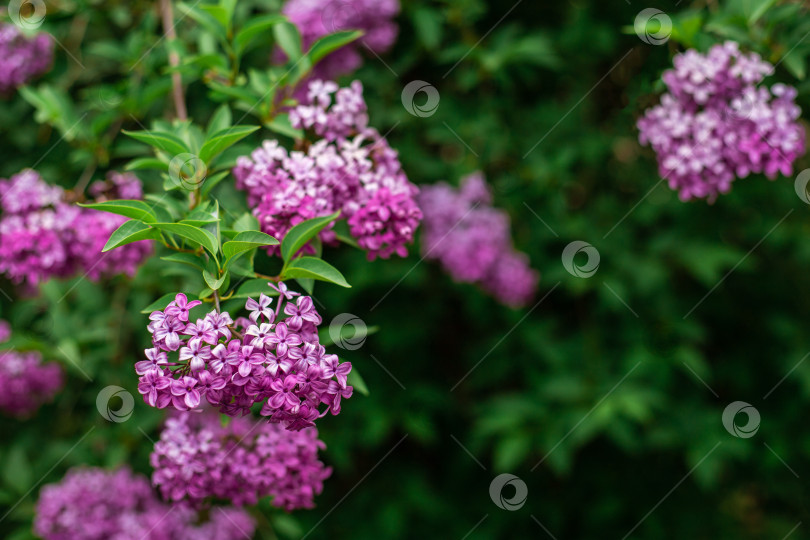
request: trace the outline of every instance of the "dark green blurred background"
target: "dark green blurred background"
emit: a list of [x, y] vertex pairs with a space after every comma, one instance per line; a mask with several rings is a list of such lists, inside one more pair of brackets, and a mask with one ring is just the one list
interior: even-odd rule
[[[342, 354], [362, 373], [371, 393], [347, 401], [340, 416], [319, 422], [327, 463], [335, 467], [315, 510], [285, 514], [269, 510], [266, 516], [279, 538], [488, 538], [633, 538], [810, 538], [805, 485], [810, 438], [807, 421], [810, 398], [810, 306], [810, 209], [794, 192], [793, 178], [748, 177], [714, 203], [682, 203], [659, 178], [653, 153], [637, 144], [635, 118], [656, 100], [660, 74], [683, 44], [648, 45], [626, 28], [647, 4], [634, 1], [507, 2], [410, 0], [403, 3], [397, 46], [380, 60], [370, 56], [356, 77], [363, 81], [372, 121], [395, 147], [412, 182], [451, 181], [480, 168], [494, 188], [495, 203], [512, 215], [515, 242], [543, 275], [537, 298], [523, 310], [505, 308], [470, 286], [455, 284], [413, 248], [410, 258], [366, 263], [363, 253], [343, 250], [324, 253], [354, 285], [350, 291], [324, 285], [315, 290], [326, 321], [346, 311], [381, 329], [358, 350]], [[119, 384], [138, 396], [132, 365], [148, 341], [142, 308], [189, 279], [183, 275], [163, 279], [148, 264], [133, 282], [120, 278], [103, 286], [74, 281], [46, 284], [39, 299], [2, 301], [2, 317], [40, 337], [70, 373], [67, 389], [28, 422], [0, 419], [0, 512], [26, 497], [0, 525], [0, 537], [26, 538], [39, 485], [59, 480], [70, 465], [130, 465], [144, 474], [162, 415], [138, 400], [131, 420], [112, 425], [96, 414], [95, 397], [104, 385]], [[26, 157], [57, 142], [59, 135], [30, 121], [32, 109], [18, 96], [0, 106], [0, 177], [32, 165]], [[414, 79], [433, 84], [442, 96], [437, 113], [425, 119], [412, 116], [400, 105], [401, 88]], [[574, 278], [561, 265], [562, 248], [576, 239], [591, 243], [601, 255], [601, 266], [592, 278]], [[734, 438], [720, 422], [724, 407], [737, 400], [752, 404], [761, 414], [761, 429], [751, 438]], [[517, 511], [501, 510], [489, 496], [490, 482], [500, 473], [513, 473], [528, 484], [527, 504]], [[751, 31], [748, 44], [773, 60], [810, 30], [803, 18], [762, 38]], [[70, 147], [62, 142], [37, 166], [49, 180], [71, 185], [84, 166], [67, 160]], [[138, 21], [148, 7], [140, 2], [78, 3], [75, 11], [94, 9], [88, 36], [122, 10]], [[717, 9], [715, 1], [654, 4], [671, 15]], [[203, 88], [189, 88], [191, 116], [206, 118], [213, 111]], [[721, 30], [704, 29], [680, 40], [702, 48], [727, 37]], [[808, 85], [782, 65], [774, 78], [799, 86], [799, 104], [808, 109]], [[50, 31], [70, 35], [70, 9], [48, 21]], [[55, 70], [67, 73], [71, 67], [62, 54]], [[114, 66], [100, 69], [98, 77], [114, 78]], [[257, 537], [273, 538], [266, 523]], [[796, 172], [810, 166], [806, 157], [797, 163]], [[74, 451], [57, 461], [85, 435]]]

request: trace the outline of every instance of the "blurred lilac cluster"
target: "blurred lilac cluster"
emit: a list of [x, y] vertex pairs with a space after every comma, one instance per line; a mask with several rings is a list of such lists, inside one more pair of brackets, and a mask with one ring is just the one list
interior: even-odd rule
[[361, 30], [365, 33], [358, 41], [334, 51], [318, 63], [313, 70], [314, 78], [333, 79], [352, 72], [359, 68], [363, 61], [359, 51], [366, 47], [374, 54], [382, 54], [392, 46], [397, 36], [398, 28], [393, 20], [399, 12], [400, 7], [398, 0], [289, 0], [283, 8], [283, 12], [298, 28], [301, 33], [303, 45], [306, 50], [318, 39], [328, 34], [348, 30]]
[[[101, 252], [109, 237], [127, 218], [80, 207], [64, 201], [66, 193], [61, 187], [48, 185], [35, 170], [27, 169], [7, 179], [0, 179], [0, 272], [7, 274], [12, 281], [32, 286], [53, 277], [67, 277], [81, 272], [94, 281], [104, 276], [122, 273], [133, 275], [142, 261], [151, 251], [150, 241], [135, 242], [104, 254]], [[141, 183], [133, 174], [110, 173], [106, 182], [98, 182], [91, 187], [91, 191], [98, 199], [123, 197], [141, 199]]]
[[[312, 133], [320, 139], [302, 151], [287, 151], [274, 140], [266, 141], [248, 157], [240, 157], [234, 170], [238, 188], [247, 191], [249, 204], [260, 223], [263, 231], [277, 238], [283, 238], [292, 226], [311, 218], [325, 216], [339, 210], [348, 221], [350, 233], [362, 248], [368, 251], [370, 260], [377, 256], [386, 258], [395, 253], [401, 256], [407, 256], [406, 244], [411, 242], [422, 215], [416, 203], [417, 188], [409, 182], [401, 167], [397, 154], [375, 128], [368, 126], [367, 108], [362, 95], [362, 86], [357, 80], [349, 87], [339, 89], [336, 83], [317, 80], [310, 83], [306, 100], [289, 112], [292, 126]], [[329, 228], [321, 232], [321, 239], [328, 243], [335, 242], [335, 233]]]
[[110, 471], [98, 468], [74, 468], [69, 471], [61, 482], [45, 486], [41, 491], [34, 522], [34, 533], [46, 540], [234, 540], [252, 537], [256, 524], [245, 510], [228, 507], [218, 507], [209, 513], [206, 521], [202, 522], [196, 510], [183, 505], [169, 505], [159, 500], [145, 476], [134, 474], [127, 468]]
[[[212, 405], [229, 416], [249, 415], [252, 404], [264, 402], [261, 414], [293, 431], [314, 425], [314, 421], [328, 413], [339, 414], [342, 399], [352, 396], [353, 387], [346, 385], [351, 363], [340, 363], [337, 355], [327, 354], [319, 341], [317, 327], [322, 321], [310, 297], [289, 291], [281, 282], [278, 286], [271, 284], [279, 293], [275, 309], [271, 307], [273, 299], [262, 294], [258, 300], [250, 299], [245, 303], [251, 318], [238, 317], [234, 323], [228, 313], [212, 311], [194, 323], [189, 322], [189, 311], [201, 301], [188, 301], [184, 294], [179, 294], [165, 309], [151, 313], [148, 329], [152, 334], [153, 348], [145, 350], [147, 360], [136, 363], [135, 368], [140, 378], [139, 391], [149, 405], [159, 408], [170, 406], [179, 410], [199, 409], [203, 397]], [[176, 353], [178, 357], [169, 362], [168, 353]]]
[[752, 173], [763, 173], [772, 180], [780, 173], [787, 176], [791, 174], [793, 161], [804, 153], [805, 133], [798, 121], [801, 109], [793, 102], [797, 94], [795, 88], [777, 83], [770, 88], [759, 85], [766, 76], [773, 73], [773, 66], [754, 53], [744, 54], [733, 41], [715, 45], [704, 55], [692, 49], [674, 57], [674, 68], [664, 73], [663, 80], [669, 91], [662, 96], [660, 104], [646, 111], [638, 122], [641, 143], [650, 145], [657, 154], [660, 175], [667, 179], [671, 188], [677, 190], [681, 199], [704, 198], [714, 200], [718, 194], [728, 192], [734, 179], [743, 178]]
[[326, 447], [317, 437], [316, 428], [307, 428], [300, 431], [288, 431], [278, 424], [263, 421], [257, 421], [247, 417], [230, 419], [226, 425], [222, 424], [220, 415], [209, 410], [202, 413], [177, 413], [169, 418], [151, 455], [151, 463], [154, 468], [153, 483], [159, 487], [164, 499], [174, 501], [190, 501], [195, 507], [211, 497], [229, 501], [236, 505], [255, 505], [260, 498], [270, 496], [274, 506], [290, 511], [301, 508], [313, 508], [313, 497], [321, 492], [324, 480], [331, 474], [331, 470], [318, 460], [318, 450]]
[[[63, 373], [61, 367], [55, 363], [43, 363], [42, 358], [39, 352], [21, 352], [13, 350], [0, 350], [0, 410], [7, 414], [17, 417], [26, 417], [36, 411], [42, 404], [51, 400], [56, 393], [63, 385]], [[7, 341], [11, 336], [11, 330], [9, 324], [5, 321], [0, 320], [0, 343]]]
[[462, 180], [461, 187], [457, 190], [445, 183], [422, 187], [419, 202], [424, 214], [422, 252], [425, 258], [437, 260], [454, 279], [461, 282], [478, 283], [502, 303], [513, 306], [521, 306], [530, 301], [535, 293], [539, 274], [530, 267], [526, 255], [514, 249], [511, 238], [509, 217], [506, 213], [491, 206], [491, 194], [482, 173], [475, 173]]
[[18, 87], [23, 85], [31, 79], [47, 71], [50, 67], [53, 57], [53, 45], [52, 38], [46, 33], [39, 33], [33, 37], [29, 38], [14, 24], [0, 22], [0, 95], [5, 94]]

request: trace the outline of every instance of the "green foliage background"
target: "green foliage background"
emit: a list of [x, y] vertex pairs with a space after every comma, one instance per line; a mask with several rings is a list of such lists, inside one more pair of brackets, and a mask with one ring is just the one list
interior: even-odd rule
[[[326, 306], [324, 320], [347, 311], [382, 329], [360, 349], [342, 354], [361, 372], [371, 392], [348, 400], [341, 415], [319, 423], [327, 461], [335, 470], [314, 510], [287, 515], [264, 506], [259, 538], [545, 538], [661, 538], [782, 538], [803, 522], [793, 534], [804, 538], [808, 525], [805, 481], [810, 440], [805, 414], [810, 402], [810, 340], [807, 336], [810, 255], [808, 207], [795, 193], [792, 179], [749, 176], [714, 203], [681, 203], [660, 179], [652, 152], [637, 143], [634, 121], [662, 89], [658, 77], [676, 51], [733, 38], [779, 65], [774, 79], [797, 85], [803, 110], [810, 106], [804, 72], [810, 21], [799, 3], [748, 0], [653, 4], [673, 17], [673, 38], [663, 47], [644, 44], [631, 30], [641, 4], [576, 0], [565, 2], [486, 2], [482, 0], [404, 1], [397, 46], [380, 60], [370, 56], [356, 77], [363, 81], [372, 121], [397, 150], [411, 180], [422, 185], [483, 169], [495, 190], [495, 203], [511, 214], [516, 244], [543, 274], [537, 300], [521, 311], [504, 308], [470, 286], [456, 284], [414, 250], [410, 258], [366, 263], [363, 253], [344, 249], [324, 253], [354, 286], [349, 290], [319, 284], [315, 297]], [[99, 389], [116, 383], [138, 396], [132, 365], [148, 342], [143, 306], [197, 279], [152, 259], [132, 281], [121, 277], [98, 286], [81, 279], [47, 283], [33, 299], [3, 281], [2, 316], [69, 371], [66, 389], [28, 421], [0, 419], [0, 516], [0, 537], [28, 539], [37, 491], [75, 465], [129, 466], [148, 475], [148, 456], [163, 415], [138, 400], [132, 418], [120, 425], [104, 421], [94, 408]], [[35, 118], [31, 104], [18, 94], [0, 105], [0, 177], [35, 164], [48, 181], [72, 187], [94, 154], [101, 170], [119, 167], [133, 155], [132, 145], [102, 118], [111, 94], [117, 112], [131, 108], [120, 127], [132, 129], [170, 108], [165, 49], [161, 45], [138, 62], [160, 34], [157, 14], [151, 2], [76, 2], [59, 2], [44, 24], [76, 58], [57, 48], [55, 70], [43, 80], [64, 91], [65, 105]], [[417, 78], [434, 84], [442, 97], [437, 113], [424, 119], [409, 115], [399, 101], [403, 86]], [[526, 505], [514, 513], [496, 508], [488, 493], [491, 480], [502, 471], [515, 474], [529, 485]], [[720, 423], [724, 407], [737, 399], [750, 403], [761, 412], [762, 426], [752, 439], [733, 438]], [[562, 248], [575, 239], [592, 243], [602, 256], [598, 272], [588, 280], [569, 275], [561, 265]], [[191, 80], [188, 90], [190, 115], [204, 124], [215, 108], [203, 83]], [[90, 111], [79, 137], [59, 138], [85, 111]], [[245, 207], [227, 180], [218, 189], [220, 199]], [[188, 19], [177, 27], [182, 40], [199, 30]], [[269, 44], [250, 53], [254, 66], [269, 57]], [[273, 7], [275, 2], [245, 1], [239, 10]], [[152, 191], [160, 189], [160, 178], [145, 176]], [[810, 165], [806, 157], [795, 164], [797, 172]], [[249, 141], [275, 136], [265, 129]]]

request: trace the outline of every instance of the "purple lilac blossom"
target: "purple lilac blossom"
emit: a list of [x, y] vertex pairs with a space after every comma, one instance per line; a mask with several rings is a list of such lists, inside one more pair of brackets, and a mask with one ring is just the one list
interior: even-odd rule
[[39, 33], [29, 38], [14, 24], [0, 22], [0, 95], [7, 94], [16, 88], [23, 85], [33, 78], [49, 70], [53, 59], [53, 42], [51, 36], [46, 33]]
[[233, 417], [249, 414], [253, 404], [262, 403], [261, 414], [291, 430], [298, 430], [314, 425], [314, 421], [330, 412], [335, 416], [341, 411], [341, 400], [352, 396], [353, 388], [346, 383], [352, 365], [347, 362], [340, 363], [337, 355], [327, 353], [319, 341], [317, 327], [322, 321], [310, 297], [287, 290], [283, 284], [271, 285], [282, 294], [275, 300], [263, 294], [257, 299], [248, 299], [246, 306], [251, 318], [238, 317], [235, 322], [227, 312], [212, 311], [194, 323], [189, 322], [189, 311], [201, 303], [197, 300], [189, 302], [182, 292], [162, 311], [151, 312], [148, 329], [152, 335], [153, 347], [145, 351], [145, 359], [135, 364], [136, 373], [140, 376], [138, 389], [148, 404], [161, 409], [169, 406], [182, 411], [200, 409], [204, 399], [221, 412]]
[[[121, 273], [134, 275], [138, 266], [151, 251], [150, 241], [140, 241], [126, 245], [106, 253], [101, 252], [111, 233], [126, 221], [125, 217], [83, 208], [65, 202], [66, 193], [61, 187], [48, 185], [35, 170], [27, 169], [7, 179], [0, 179], [0, 272], [7, 274], [12, 281], [32, 286], [53, 277], [67, 277], [80, 272], [93, 280]], [[138, 199], [142, 197], [140, 182], [133, 174], [110, 173], [106, 182], [95, 183], [91, 190], [100, 200], [122, 196]]]
[[288, 431], [278, 424], [246, 417], [230, 419], [225, 426], [221, 421], [221, 416], [212, 410], [201, 413], [187, 412], [177, 413], [169, 417], [150, 458], [154, 471], [152, 479], [167, 501], [189, 501], [195, 508], [211, 497], [229, 501], [236, 506], [255, 505], [260, 498], [270, 496], [274, 506], [290, 511], [301, 508], [314, 508], [313, 498], [322, 491], [323, 482], [332, 472], [318, 459], [318, 451], [326, 446], [318, 439], [316, 428], [307, 428], [300, 431]]
[[[417, 188], [409, 182], [401, 167], [397, 154], [377, 130], [368, 126], [368, 116], [360, 81], [355, 81], [348, 87], [339, 89], [336, 83], [317, 80], [310, 83], [306, 101], [289, 111], [292, 126], [314, 134], [320, 140], [307, 146], [305, 151], [287, 151], [274, 140], [266, 141], [248, 157], [240, 157], [234, 170], [238, 188], [247, 191], [248, 201], [264, 232], [278, 238], [283, 238], [292, 226], [311, 218], [326, 216], [340, 209], [342, 218], [347, 218], [350, 233], [361, 248], [368, 251], [369, 258], [407, 255], [406, 244], [411, 242], [422, 215], [416, 203]], [[329, 227], [319, 234], [325, 243], [335, 242], [335, 232]], [[278, 247], [270, 247], [270, 252], [276, 252]]]
[[793, 161], [804, 153], [805, 131], [798, 121], [801, 110], [794, 102], [797, 92], [793, 87], [777, 83], [769, 88], [760, 84], [766, 76], [773, 73], [774, 67], [755, 53], [745, 54], [734, 41], [712, 47], [706, 55], [691, 49], [674, 57], [673, 69], [666, 71], [662, 78], [668, 90], [662, 97], [660, 104], [648, 110], [638, 121], [640, 143], [651, 146], [657, 155], [660, 174], [684, 201], [694, 198], [706, 198], [712, 202], [719, 193], [728, 193], [735, 178], [744, 178], [753, 173], [763, 173], [772, 180], [779, 174], [791, 176]]
[[255, 523], [248, 513], [241, 509], [229, 507], [219, 507], [208, 513], [208, 520], [201, 523], [198, 513], [187, 505], [170, 505], [159, 500], [145, 476], [136, 474], [125, 468], [110, 472], [99, 468], [78, 467], [70, 470], [61, 482], [44, 486], [37, 501], [34, 533], [46, 540], [233, 540], [253, 537]]
[[394, 19], [400, 11], [399, 0], [290, 0], [283, 6], [283, 12], [299, 29], [305, 51], [318, 39], [328, 34], [348, 30], [362, 30], [365, 34], [356, 41], [329, 54], [313, 68], [313, 77], [321, 79], [334, 79], [341, 75], [349, 74], [359, 68], [363, 62], [360, 51], [367, 48], [372, 53], [378, 55], [387, 51], [396, 40], [398, 29]]
[[[22, 418], [32, 415], [42, 404], [51, 401], [56, 392], [63, 387], [63, 373], [61, 367], [55, 363], [43, 363], [40, 353], [36, 352], [20, 352], [12, 349], [0, 350], [0, 410], [11, 416]], [[9, 324], [5, 321], [0, 320], [0, 344], [11, 338], [11, 329]]]
[[481, 173], [475, 173], [462, 180], [461, 188], [457, 190], [445, 183], [422, 187], [419, 203], [424, 214], [422, 252], [425, 258], [438, 260], [446, 271], [457, 281], [478, 284], [502, 303], [513, 306], [525, 305], [535, 294], [539, 274], [529, 266], [528, 256], [513, 249], [510, 231], [510, 222], [506, 213], [491, 206], [491, 194]]

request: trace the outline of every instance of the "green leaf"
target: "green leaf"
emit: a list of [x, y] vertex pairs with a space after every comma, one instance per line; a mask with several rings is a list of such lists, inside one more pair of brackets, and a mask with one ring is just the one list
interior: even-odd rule
[[4, 457], [3, 477], [4, 483], [11, 487], [19, 493], [23, 493], [30, 488], [32, 481], [32, 474], [31, 465], [27, 453], [22, 445], [18, 443], [12, 447]]
[[314, 236], [329, 225], [329, 224], [340, 216], [340, 210], [330, 215], [311, 219], [303, 222], [295, 226], [287, 233], [282, 242], [281, 247], [281, 254], [284, 261], [287, 262]]
[[224, 104], [217, 108], [210, 120], [207, 127], [206, 139], [212, 139], [213, 134], [229, 128], [232, 126], [232, 115], [228, 104]]
[[234, 230], [239, 232], [250, 231], [258, 231], [260, 228], [259, 222], [255, 216], [249, 212], [245, 212], [242, 216], [237, 219], [233, 226]]
[[138, 241], [147, 239], [156, 240], [160, 238], [159, 231], [151, 228], [142, 222], [137, 220], [130, 220], [125, 222], [113, 232], [102, 250], [102, 253], [127, 244]]
[[139, 131], [135, 132], [123, 130], [123, 133], [133, 138], [174, 156], [185, 153], [190, 153], [190, 149], [182, 139], [172, 134], [163, 132], [149, 131]]
[[215, 187], [224, 179], [230, 174], [231, 170], [226, 170], [215, 174], [206, 178], [201, 189], [201, 193], [203, 197], [207, 197], [211, 190]]
[[352, 30], [354, 31], [341, 31], [333, 34], [329, 34], [315, 41], [307, 53], [313, 65], [332, 52], [358, 39], [363, 35], [362, 31]]
[[157, 170], [165, 172], [168, 168], [168, 164], [158, 158], [148, 157], [141, 157], [143, 158], [138, 158], [131, 161], [125, 166], [125, 171], [140, 170]]
[[152, 223], [157, 220], [155, 211], [145, 202], [138, 200], [114, 200], [95, 203], [79, 204], [79, 206], [107, 212], [119, 215], [142, 221], [146, 223]]
[[204, 163], [208, 164], [218, 155], [226, 149], [245, 137], [259, 129], [259, 126], [235, 126], [219, 131], [207, 139], [201, 148], [199, 156]]
[[361, 394], [365, 396], [369, 396], [370, 392], [364, 380], [358, 372], [356, 367], [352, 366], [352, 369], [349, 373], [347, 377], [347, 384], [350, 385]]
[[228, 277], [228, 273], [224, 273], [220, 278], [217, 278], [210, 273], [206, 270], [203, 270], [202, 274], [206, 284], [208, 285], [208, 287], [215, 291], [220, 289], [220, 288]]
[[244, 26], [235, 36], [233, 42], [233, 48], [236, 55], [240, 57], [247, 51], [254, 39], [263, 34], [270, 28], [275, 25], [286, 20], [282, 15], [266, 15], [261, 17], [253, 18], [250, 23]]
[[269, 122], [265, 122], [264, 125], [267, 129], [294, 139], [299, 139], [303, 138], [303, 130], [293, 128], [290, 122], [288, 114], [278, 114]]
[[161, 257], [161, 260], [183, 264], [202, 270], [204, 268], [203, 263], [199, 257], [191, 253], [180, 252]]
[[[226, 43], [227, 33], [226, 24], [216, 16], [209, 12], [195, 6], [191, 6], [182, 2], [178, 4], [179, 11], [185, 16], [187, 16], [194, 20], [221, 41]], [[205, 6], [208, 7], [215, 7], [213, 6]]]
[[222, 247], [223, 254], [227, 260], [239, 253], [258, 247], [279, 244], [278, 240], [265, 233], [257, 231], [246, 231], [238, 233], [233, 241], [226, 242]]
[[294, 24], [285, 20], [277, 23], [273, 25], [273, 32], [277, 43], [287, 55], [289, 60], [294, 63], [298, 61], [302, 56], [302, 46], [300, 33]]
[[351, 287], [340, 272], [330, 264], [318, 258], [312, 257], [302, 257], [291, 262], [284, 272], [284, 278], [310, 278], [330, 282], [346, 288]]
[[218, 240], [210, 232], [187, 224], [177, 223], [155, 223], [150, 224], [155, 228], [175, 234], [203, 247], [215, 256], [218, 252]]
[[790, 51], [783, 59], [784, 66], [789, 72], [799, 80], [803, 80], [806, 75], [806, 65], [805, 58], [800, 54], [795, 51]]

